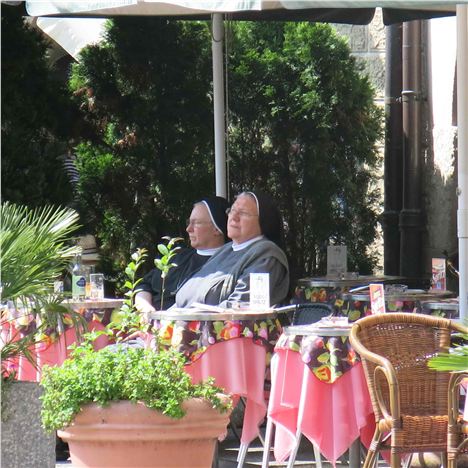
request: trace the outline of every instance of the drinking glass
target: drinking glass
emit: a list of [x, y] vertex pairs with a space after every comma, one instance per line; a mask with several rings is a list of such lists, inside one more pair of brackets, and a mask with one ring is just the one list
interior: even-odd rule
[[103, 299], [104, 297], [104, 275], [101, 273], [92, 273], [94, 274], [90, 274], [90, 290], [91, 298], [96, 299]]

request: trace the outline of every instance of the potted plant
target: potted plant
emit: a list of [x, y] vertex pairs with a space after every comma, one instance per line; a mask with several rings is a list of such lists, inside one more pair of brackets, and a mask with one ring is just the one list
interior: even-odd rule
[[[58, 435], [69, 443], [71, 458], [74, 466], [98, 467], [186, 467], [190, 466], [211, 467], [216, 439], [226, 431], [231, 400], [209, 381], [193, 385], [190, 377], [184, 370], [184, 357], [174, 351], [157, 352], [146, 347], [134, 346], [122, 341], [96, 352], [87, 341], [76, 348], [61, 367], [45, 368], [41, 382], [44, 389], [42, 400], [42, 418], [44, 427], [48, 430], [58, 430]], [[133, 301], [138, 282], [135, 273], [147, 253], [143, 250], [137, 250], [126, 270], [128, 291], [120, 320], [121, 333], [117, 335], [119, 340], [142, 326]]]
[[35, 374], [37, 347], [49, 343], [51, 334], [61, 328], [70, 317], [78, 324], [77, 318], [61, 305], [62, 298], [54, 293], [54, 282], [68, 265], [78, 249], [70, 244], [72, 232], [77, 228], [78, 214], [71, 209], [47, 207], [32, 209], [6, 202], [0, 206], [1, 227], [0, 232], [1, 254], [1, 333], [2, 411], [2, 465], [10, 468], [32, 466], [55, 467], [55, 437], [45, 433], [41, 426], [39, 397], [41, 390], [37, 382], [18, 381], [18, 368], [23, 371], [27, 367]]

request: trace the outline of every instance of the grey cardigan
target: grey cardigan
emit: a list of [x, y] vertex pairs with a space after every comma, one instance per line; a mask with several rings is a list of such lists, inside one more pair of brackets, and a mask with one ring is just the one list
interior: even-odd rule
[[239, 251], [233, 251], [231, 242], [222, 247], [204, 266], [181, 286], [176, 294], [176, 307], [186, 307], [195, 302], [225, 306], [227, 301], [237, 301], [248, 302], [250, 297], [250, 273], [270, 273], [270, 304], [276, 304], [286, 298], [289, 287], [289, 272], [287, 258], [283, 251], [274, 243], [266, 239], [262, 238], [243, 249]]

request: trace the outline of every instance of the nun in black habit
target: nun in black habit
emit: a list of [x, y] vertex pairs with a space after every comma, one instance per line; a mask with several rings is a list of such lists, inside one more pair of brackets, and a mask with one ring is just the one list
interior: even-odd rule
[[136, 306], [142, 312], [151, 312], [156, 309], [166, 309], [174, 304], [176, 291], [183, 283], [200, 269], [224, 244], [227, 240], [227, 217], [226, 210], [230, 204], [222, 197], [215, 196], [204, 198], [194, 203], [191, 215], [187, 222], [187, 230], [192, 248], [182, 248], [172, 260], [177, 266], [170, 270], [165, 282], [164, 302], [161, 308], [161, 298], [162, 286], [161, 271], [156, 268], [147, 273], [138, 287], [139, 291], [136, 296]]

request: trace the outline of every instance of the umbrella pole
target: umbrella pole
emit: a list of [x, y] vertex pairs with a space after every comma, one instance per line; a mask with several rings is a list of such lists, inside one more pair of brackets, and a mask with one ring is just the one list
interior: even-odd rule
[[468, 5], [457, 5], [457, 114], [458, 136], [458, 214], [457, 218], [458, 224], [459, 252], [459, 285], [460, 319], [463, 321], [468, 319], [468, 57]]
[[212, 48], [213, 70], [213, 90], [214, 112], [214, 133], [215, 161], [216, 195], [224, 197], [227, 197], [226, 180], [226, 167], [225, 144], [225, 120], [224, 97], [223, 62], [223, 44], [224, 34], [223, 15], [215, 12], [212, 16]]

